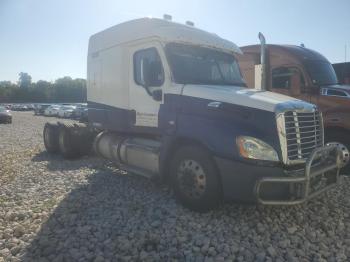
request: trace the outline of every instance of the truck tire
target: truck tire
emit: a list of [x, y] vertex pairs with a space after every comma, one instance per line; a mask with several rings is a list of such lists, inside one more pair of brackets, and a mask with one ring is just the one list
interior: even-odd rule
[[59, 140], [58, 138], [59, 145], [59, 150], [63, 157], [67, 159], [74, 159], [79, 157], [82, 155], [79, 149], [78, 150], [77, 142], [76, 138], [73, 133], [73, 126], [71, 125], [65, 124], [61, 124], [59, 130]]
[[79, 131], [79, 135], [77, 139], [78, 144], [77, 145], [78, 149], [82, 156], [83, 155], [87, 155], [91, 153], [93, 145], [93, 142], [96, 136], [96, 134], [97, 133], [93, 132], [83, 124], [75, 124], [76, 127], [80, 126]]
[[[328, 132], [326, 130], [325, 139], [325, 143], [336, 142], [340, 143], [346, 146], [349, 151], [350, 149], [350, 138], [347, 132], [346, 131], [338, 130], [333, 130]], [[340, 170], [340, 174], [350, 176], [350, 162], [348, 162], [348, 164]]]
[[58, 138], [59, 132], [59, 128], [58, 124], [50, 123], [46, 123], [44, 127], [43, 133], [44, 143], [46, 150], [49, 153], [56, 153], [59, 151]]
[[74, 124], [60, 124], [58, 142], [59, 146], [59, 150], [63, 157], [67, 159], [73, 159], [89, 154], [91, 150], [94, 137], [92, 132], [89, 132], [88, 128], [85, 126]]
[[193, 146], [185, 146], [176, 151], [171, 162], [170, 168], [171, 181], [176, 198], [185, 206], [192, 210], [200, 212], [206, 212], [219, 206], [222, 200], [222, 193], [219, 174], [212, 158], [208, 152], [199, 147]]

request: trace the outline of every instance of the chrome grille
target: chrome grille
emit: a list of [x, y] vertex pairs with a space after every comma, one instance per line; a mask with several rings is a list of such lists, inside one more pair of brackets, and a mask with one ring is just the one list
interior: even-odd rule
[[288, 111], [284, 113], [286, 140], [287, 152], [287, 156], [290, 161], [304, 159], [308, 158], [312, 151], [316, 148], [323, 145], [323, 140], [322, 117], [318, 111], [312, 112], [304, 112]]

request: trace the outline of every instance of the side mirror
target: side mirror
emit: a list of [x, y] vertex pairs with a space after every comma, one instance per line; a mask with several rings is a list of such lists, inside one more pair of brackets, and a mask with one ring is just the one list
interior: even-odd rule
[[162, 91], [161, 89], [157, 89], [152, 92], [152, 96], [155, 101], [161, 101], [162, 99]]

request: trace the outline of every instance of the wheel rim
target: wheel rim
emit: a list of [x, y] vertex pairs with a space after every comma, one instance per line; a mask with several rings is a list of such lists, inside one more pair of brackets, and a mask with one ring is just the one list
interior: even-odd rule
[[206, 175], [203, 169], [199, 163], [193, 160], [183, 160], [180, 165], [177, 171], [177, 178], [179, 183], [179, 187], [182, 192], [187, 196], [191, 198], [195, 198], [196, 199], [201, 198], [205, 191], [206, 187]]
[[341, 158], [342, 166], [340, 167], [344, 167], [348, 164], [350, 157], [350, 156], [348, 148], [344, 145], [340, 143], [336, 142], [329, 142], [331, 143], [327, 143], [327, 145], [335, 145], [339, 148], [342, 153]]

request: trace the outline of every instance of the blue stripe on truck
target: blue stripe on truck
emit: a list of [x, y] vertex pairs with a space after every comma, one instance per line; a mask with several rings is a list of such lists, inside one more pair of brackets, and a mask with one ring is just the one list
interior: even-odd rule
[[89, 123], [99, 123], [102, 129], [126, 133], [134, 133], [161, 136], [186, 138], [195, 140], [207, 146], [212, 152], [221, 157], [232, 158], [239, 158], [235, 140], [237, 136], [241, 135], [252, 136], [261, 139], [271, 145], [280, 153], [280, 147], [277, 132], [275, 116], [273, 112], [226, 103], [222, 103], [219, 108], [208, 107], [208, 103], [213, 102], [212, 100], [180, 95], [170, 94], [164, 94], [164, 103], [160, 105], [158, 117], [159, 128], [153, 127], [139, 127], [135, 126], [135, 111], [123, 109], [89, 101], [88, 106]]

